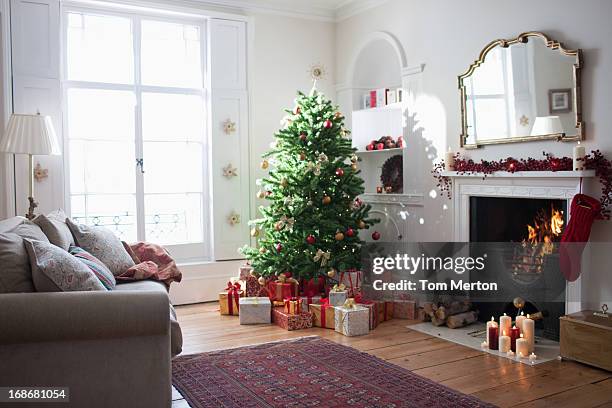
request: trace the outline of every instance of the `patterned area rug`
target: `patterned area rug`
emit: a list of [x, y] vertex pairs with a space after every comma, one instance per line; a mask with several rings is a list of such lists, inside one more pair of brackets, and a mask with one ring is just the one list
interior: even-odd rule
[[345, 346], [314, 336], [292, 340], [177, 357], [172, 364], [174, 385], [193, 408], [227, 407], [354, 407], [358, 408], [431, 407], [493, 407], [476, 398], [457, 392], [376, 357]]

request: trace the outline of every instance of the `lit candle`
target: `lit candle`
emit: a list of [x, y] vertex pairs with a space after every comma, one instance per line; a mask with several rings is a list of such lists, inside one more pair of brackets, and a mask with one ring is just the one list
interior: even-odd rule
[[522, 324], [525, 318], [524, 314], [522, 311], [521, 314], [516, 316], [516, 321], [515, 323], [517, 328], [519, 328], [522, 333], [523, 329]]
[[516, 353], [518, 358], [523, 358], [528, 356], [529, 354], [529, 344], [528, 340], [524, 338], [522, 332], [516, 342]]
[[532, 364], [537, 360], [537, 356], [532, 352], [529, 356], [529, 360]]
[[486, 323], [486, 339], [487, 345], [490, 345], [491, 343], [489, 336], [489, 329], [492, 327], [498, 327], [497, 323], [495, 321], [493, 316], [492, 316], [490, 321]]
[[448, 171], [454, 171], [455, 155], [450, 147], [449, 148], [445, 155], [445, 170]]
[[511, 346], [511, 350], [515, 352], [516, 350], [516, 340], [519, 338], [520, 334], [520, 330], [518, 327], [514, 326], [510, 331]]
[[528, 314], [522, 324], [523, 328], [521, 331], [521, 336], [527, 340], [529, 344], [529, 352], [534, 352], [534, 333], [535, 323], [533, 319], [532, 320], [529, 314]]
[[510, 350], [511, 346], [511, 338], [506, 334], [509, 332], [503, 331], [502, 333], [503, 335], [499, 337], [498, 344], [500, 353], [506, 353]]
[[578, 142], [576, 146], [573, 149], [573, 166], [574, 170], [584, 170], [585, 164], [584, 158], [586, 155], [584, 146], [581, 146], [580, 142]]
[[515, 354], [514, 351], [510, 350], [506, 353], [507, 357], [512, 358], [514, 358]]
[[498, 343], [499, 329], [497, 325], [491, 325], [488, 329], [488, 341], [489, 349], [492, 350], [498, 350]]
[[481, 344], [481, 349], [485, 350], [488, 349], [488, 345], [486, 341], [483, 341]]
[[512, 318], [504, 313], [499, 319], [499, 329], [500, 333], [505, 333], [509, 334], [510, 332], [512, 322]]

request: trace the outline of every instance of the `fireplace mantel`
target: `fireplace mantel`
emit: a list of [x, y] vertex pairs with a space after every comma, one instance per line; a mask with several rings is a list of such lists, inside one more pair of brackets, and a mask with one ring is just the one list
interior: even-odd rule
[[[470, 196], [557, 199], [567, 200], [567, 208], [569, 209], [572, 198], [579, 192], [583, 178], [595, 178], [595, 170], [586, 170], [584, 171], [561, 171], [557, 172], [547, 171], [503, 172], [497, 172], [489, 174], [479, 173], [462, 173], [450, 171], [441, 174], [452, 179], [453, 219], [453, 234], [455, 242], [469, 242], [470, 216]], [[581, 277], [577, 281], [568, 283], [566, 290], [566, 298], [573, 300], [566, 303], [566, 313], [582, 310], [582, 300]], [[567, 219], [571, 216], [568, 212]]]

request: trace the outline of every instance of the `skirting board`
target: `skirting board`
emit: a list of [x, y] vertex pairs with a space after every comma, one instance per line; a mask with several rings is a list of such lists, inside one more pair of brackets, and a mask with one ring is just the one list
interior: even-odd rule
[[535, 365], [557, 359], [560, 355], [559, 348], [559, 343], [551, 340], [540, 338], [536, 338], [535, 353], [538, 358], [534, 361], [530, 361], [526, 358], [519, 359], [515, 357], [509, 357], [504, 353], [500, 353], [495, 350], [482, 350], [481, 344], [485, 339], [485, 335], [478, 337], [474, 337], [468, 334], [480, 330], [484, 331], [486, 327], [482, 323], [470, 325], [462, 328], [452, 329], [445, 326], [437, 327], [428, 322], [408, 325], [407, 328], [414, 330], [471, 348], [483, 351], [496, 356], [505, 358], [528, 365]]
[[198, 303], [218, 300], [218, 295], [226, 286], [230, 278], [239, 275], [239, 267], [244, 263], [244, 259], [228, 261], [210, 262], [178, 265], [183, 275], [181, 283], [172, 283], [170, 290], [170, 299], [173, 305], [178, 305]]

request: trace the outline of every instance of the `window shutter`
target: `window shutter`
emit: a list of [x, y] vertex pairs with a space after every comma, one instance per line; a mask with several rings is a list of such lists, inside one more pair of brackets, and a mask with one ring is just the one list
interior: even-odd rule
[[[246, 73], [246, 22], [212, 19], [210, 23], [211, 97], [211, 121], [212, 133], [210, 146], [212, 190], [213, 248], [214, 260], [225, 260], [242, 258], [237, 249], [249, 242], [249, 232], [248, 221], [250, 217], [249, 206], [249, 132], [247, 78]], [[224, 169], [228, 170], [236, 168], [237, 176], [224, 173]]]

